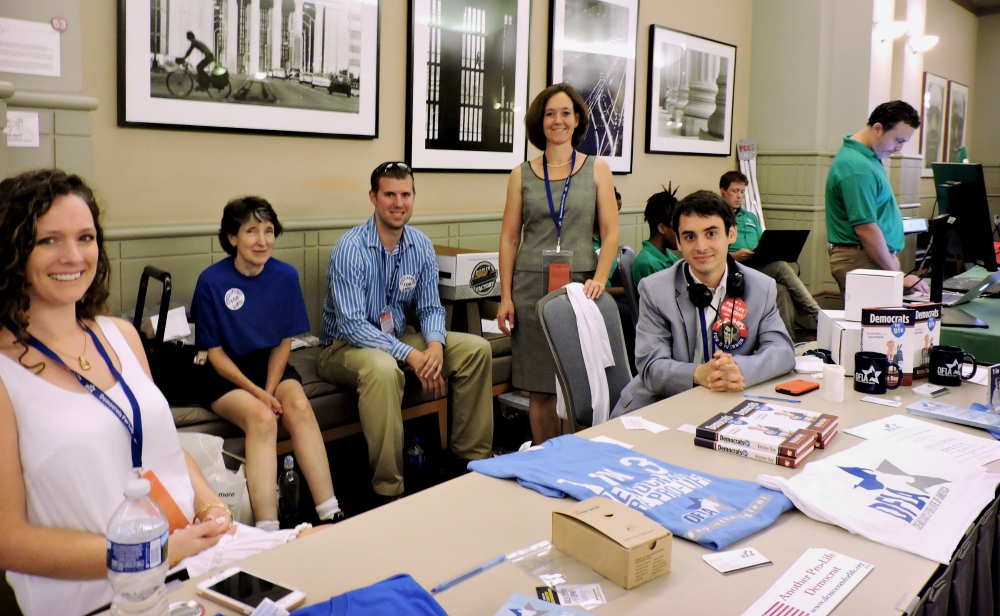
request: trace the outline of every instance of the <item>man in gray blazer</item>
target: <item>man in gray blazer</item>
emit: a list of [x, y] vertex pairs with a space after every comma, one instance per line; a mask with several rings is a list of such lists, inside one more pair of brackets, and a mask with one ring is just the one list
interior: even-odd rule
[[636, 365], [638, 373], [623, 391], [612, 416], [620, 416], [696, 386], [703, 386], [715, 391], [737, 391], [786, 373], [794, 368], [793, 344], [777, 310], [775, 281], [768, 276], [739, 264], [728, 255], [729, 244], [736, 240], [735, 213], [717, 193], [697, 191], [676, 204], [671, 221], [684, 259], [669, 268], [646, 277], [639, 283], [640, 315], [636, 330]]

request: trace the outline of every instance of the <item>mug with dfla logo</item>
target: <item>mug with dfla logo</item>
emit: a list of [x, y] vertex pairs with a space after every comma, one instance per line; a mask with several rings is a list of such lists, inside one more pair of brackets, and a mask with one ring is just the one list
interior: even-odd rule
[[888, 389], [897, 389], [901, 383], [901, 373], [900, 366], [894, 362], [890, 362], [888, 357], [884, 354], [875, 352], [863, 351], [855, 353], [854, 390], [867, 394], [880, 395], [885, 394]]
[[[978, 366], [976, 358], [959, 347], [938, 345], [930, 348], [930, 368], [929, 381], [934, 384], [949, 386], [960, 386], [963, 380], [968, 380], [974, 376]], [[972, 363], [972, 372], [966, 376], [962, 374], [962, 366], [967, 357]]]

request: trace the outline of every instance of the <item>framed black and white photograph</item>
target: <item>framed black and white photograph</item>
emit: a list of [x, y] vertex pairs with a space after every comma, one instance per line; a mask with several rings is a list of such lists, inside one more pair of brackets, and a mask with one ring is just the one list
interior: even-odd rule
[[575, 87], [586, 101], [590, 114], [590, 124], [586, 137], [577, 149], [581, 152], [602, 157], [615, 173], [631, 173], [632, 165], [635, 86], [635, 63], [637, 39], [639, 0], [550, 0], [549, 84], [567, 83]]
[[119, 0], [118, 49], [118, 117], [120, 126], [154, 127], [252, 132], [294, 133], [355, 138], [377, 137], [379, 16], [379, 0]]
[[730, 156], [732, 148], [732, 125], [736, 52], [736, 46], [657, 25], [651, 25], [648, 70], [646, 139], [646, 152], [653, 153], [696, 155]]
[[948, 81], [944, 78], [925, 72], [924, 76], [921, 111], [920, 150], [923, 159], [921, 177], [933, 177], [932, 163], [939, 162], [944, 162], [945, 142], [945, 123]]
[[410, 0], [406, 160], [416, 170], [508, 172], [526, 159], [526, 137], [524, 119], [527, 103], [530, 0]]
[[965, 131], [969, 93], [968, 86], [952, 81], [948, 81], [948, 97], [946, 125], [946, 139], [947, 145], [946, 162], [963, 162], [959, 158], [959, 150], [965, 143]]

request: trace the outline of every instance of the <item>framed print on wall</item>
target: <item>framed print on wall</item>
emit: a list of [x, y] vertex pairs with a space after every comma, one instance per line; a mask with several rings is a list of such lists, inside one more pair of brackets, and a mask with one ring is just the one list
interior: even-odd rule
[[948, 81], [948, 96], [945, 137], [947, 145], [946, 156], [946, 162], [962, 162], [958, 156], [960, 147], [965, 145], [965, 131], [969, 93], [969, 87], [954, 81]]
[[732, 125], [736, 52], [736, 46], [675, 30], [654, 24], [650, 26], [646, 126], [646, 153], [729, 156], [732, 149]]
[[410, 0], [408, 82], [406, 136], [406, 160], [415, 170], [508, 172], [526, 159], [526, 135], [524, 120], [527, 104], [530, 0]]
[[377, 138], [379, 19], [379, 1], [373, 0], [118, 0], [118, 122], [120, 126], [314, 135], [355, 138]]
[[635, 88], [635, 60], [637, 40], [639, 0], [550, 0], [549, 84], [567, 82], [579, 91], [590, 111], [590, 127], [578, 150], [586, 154], [601, 156], [615, 173], [631, 173], [632, 163]]
[[920, 152], [923, 158], [921, 177], [933, 177], [932, 162], [944, 162], [945, 142], [945, 112], [947, 100], [947, 80], [934, 74], [925, 72], [922, 89]]

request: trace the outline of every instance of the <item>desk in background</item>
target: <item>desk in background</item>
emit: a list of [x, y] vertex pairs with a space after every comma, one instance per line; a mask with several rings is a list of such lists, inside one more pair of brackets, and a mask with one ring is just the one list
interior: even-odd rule
[[[566, 505], [566, 501], [549, 498], [515, 483], [472, 473], [348, 520], [322, 532], [254, 556], [239, 564], [250, 572], [303, 589], [310, 605], [405, 571], [426, 589], [494, 557], [551, 538], [551, 512]], [[741, 614], [810, 547], [828, 548], [875, 565], [873, 570], [837, 609], [837, 614], [899, 615], [896, 605], [904, 595], [918, 595], [940, 565], [924, 558], [867, 540], [835, 526], [819, 523], [794, 510], [781, 516], [772, 526], [725, 549], [753, 546], [773, 561], [775, 565], [722, 576], [700, 558], [711, 551], [685, 539], [673, 538], [671, 573], [636, 588], [610, 604], [594, 609], [593, 614]], [[618, 419], [580, 433], [585, 439], [604, 434], [635, 446], [635, 450], [670, 463], [718, 475], [754, 481], [759, 473], [792, 476], [796, 471], [693, 446], [693, 435], [677, 430], [683, 424], [697, 424], [744, 401], [740, 394], [720, 394], [697, 388], [641, 410], [636, 414], [671, 428], [665, 432], [627, 431]], [[435, 596], [450, 616], [493, 614], [514, 592], [534, 596], [539, 579], [506, 562]], [[818, 390], [801, 397], [803, 409], [840, 415], [841, 430], [904, 411], [906, 405], [918, 399], [907, 386], [897, 390], [905, 405], [897, 409], [859, 402], [860, 396], [848, 384], [844, 403], [825, 402]], [[966, 383], [941, 400], [964, 406], [986, 399], [986, 388]], [[852, 447], [861, 440], [842, 432], [827, 449], [814, 452], [812, 461]], [[170, 601], [193, 598], [198, 577], [170, 595]], [[767, 394], [784, 378], [751, 389]], [[952, 424], [941, 425], [986, 437], [985, 432]], [[205, 602], [207, 613], [236, 614]], [[988, 465], [996, 473], [1000, 461]]]
[[971, 302], [956, 307], [981, 320], [989, 325], [989, 329], [973, 328], [943, 327], [941, 331], [941, 344], [961, 347], [976, 357], [979, 363], [991, 364], [1000, 363], [1000, 298], [977, 298]]

